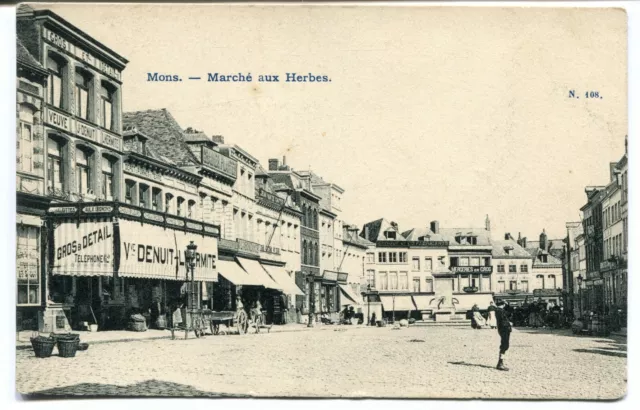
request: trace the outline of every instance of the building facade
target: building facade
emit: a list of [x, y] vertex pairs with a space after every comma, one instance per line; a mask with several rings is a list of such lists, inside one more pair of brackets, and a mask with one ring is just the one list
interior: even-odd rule
[[533, 294], [535, 279], [533, 275], [533, 259], [530, 253], [524, 248], [507, 232], [503, 240], [493, 240], [492, 262], [493, 268], [492, 283], [491, 287], [496, 297], [507, 301], [513, 306], [522, 304], [525, 300], [533, 298]]

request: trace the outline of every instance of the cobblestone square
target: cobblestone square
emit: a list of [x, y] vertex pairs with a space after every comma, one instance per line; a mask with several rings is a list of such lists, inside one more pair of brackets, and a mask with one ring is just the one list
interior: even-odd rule
[[467, 398], [556, 399], [617, 399], [626, 393], [626, 338], [617, 336], [603, 338], [572, 335], [568, 330], [514, 329], [508, 354], [509, 373], [495, 370], [498, 355], [499, 337], [496, 331], [445, 327], [377, 328], [321, 327], [309, 332], [208, 336], [202, 339], [140, 341], [91, 345], [87, 352], [78, 352], [76, 358], [60, 358], [55, 348], [52, 358], [38, 360], [30, 349], [17, 351], [17, 392], [24, 394], [42, 395], [123, 396], [229, 396], [286, 397]]

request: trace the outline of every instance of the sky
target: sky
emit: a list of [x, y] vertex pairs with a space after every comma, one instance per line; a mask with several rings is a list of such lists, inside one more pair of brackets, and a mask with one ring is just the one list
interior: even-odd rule
[[[269, 158], [283, 158], [295, 169], [310, 170], [343, 188], [342, 220], [359, 225], [382, 217], [397, 222], [402, 231], [438, 220], [441, 227], [482, 227], [488, 213], [495, 239], [509, 232], [535, 239], [544, 228], [551, 238], [565, 237], [567, 221], [580, 221], [580, 208], [586, 201], [585, 186], [609, 183], [609, 164], [622, 158], [627, 127], [626, 15], [624, 11], [595, 9], [546, 9], [371, 7], [259, 7], [210, 5], [176, 6], [56, 4], [46, 6], [129, 60], [122, 76], [124, 111], [167, 108], [184, 128], [191, 126], [244, 148], [267, 167]], [[203, 76], [212, 73], [252, 73], [253, 83], [227, 83], [187, 80], [188, 76]], [[327, 75], [331, 83], [282, 83], [287, 73]], [[185, 81], [172, 83], [147, 82], [147, 73], [178, 74]], [[254, 79], [261, 74], [280, 74], [280, 83], [259, 83]], [[602, 98], [584, 98], [588, 91], [597, 91]], [[581, 98], [569, 98], [570, 89]]]

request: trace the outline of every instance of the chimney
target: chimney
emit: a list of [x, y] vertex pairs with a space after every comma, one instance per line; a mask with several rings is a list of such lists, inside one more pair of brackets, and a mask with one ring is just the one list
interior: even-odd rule
[[437, 221], [431, 221], [430, 225], [430, 229], [433, 233], [438, 234], [439, 234], [439, 222]]
[[511, 237], [510, 233], [505, 233], [505, 240], [507, 240], [511, 239]]
[[277, 171], [279, 167], [279, 160], [277, 159], [269, 159], [268, 161], [269, 171]]
[[366, 225], [363, 230], [364, 232], [364, 238], [367, 240], [369, 240], [369, 227], [370, 226]]
[[521, 241], [521, 245], [524, 249], [525, 248], [527, 247], [527, 238], [525, 237], [523, 237]]
[[615, 171], [617, 163], [615, 162], [610, 162], [610, 181], [614, 181], [616, 177], [615, 175]]
[[625, 135], [625, 155], [628, 155], [628, 135]]
[[491, 230], [491, 226], [490, 221], [488, 214], [486, 215], [485, 224], [485, 230], [489, 231]]
[[282, 162], [282, 166], [286, 166], [286, 156], [283, 156]]
[[539, 240], [540, 243], [539, 244], [540, 249], [547, 250], [547, 236], [544, 228], [543, 231], [540, 235]]

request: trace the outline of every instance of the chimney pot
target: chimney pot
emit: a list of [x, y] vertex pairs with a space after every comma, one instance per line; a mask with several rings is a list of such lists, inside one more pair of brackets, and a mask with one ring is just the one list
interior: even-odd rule
[[438, 234], [439, 234], [439, 221], [432, 221], [430, 224], [430, 229], [433, 233]]
[[505, 233], [505, 240], [509, 240], [511, 236], [510, 233]]
[[283, 156], [282, 161], [282, 165], [284, 166], [288, 165], [286, 163], [286, 156]]
[[277, 159], [269, 159], [268, 162], [270, 171], [277, 171], [279, 167], [279, 160]]

